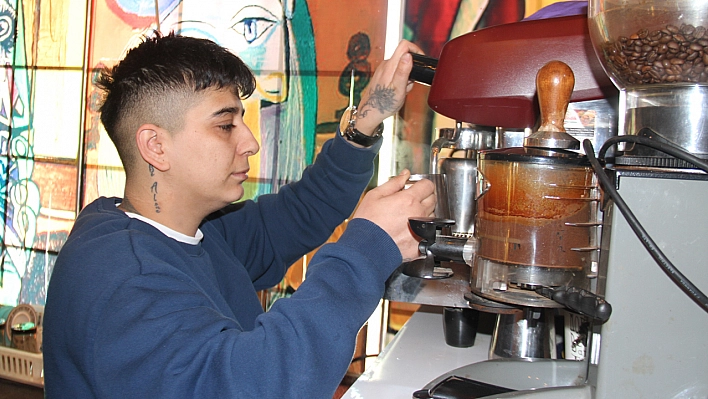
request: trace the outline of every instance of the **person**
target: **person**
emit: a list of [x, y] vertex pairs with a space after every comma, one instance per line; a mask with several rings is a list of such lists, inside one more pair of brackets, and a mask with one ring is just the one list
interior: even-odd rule
[[258, 182], [251, 184], [254, 195], [275, 192], [284, 184], [298, 179], [305, 167], [313, 158], [315, 145], [313, 133], [316, 127], [317, 113], [312, 107], [317, 101], [317, 78], [311, 74], [302, 72], [315, 70], [315, 56], [314, 34], [308, 3], [304, 0], [280, 0], [272, 1], [250, 0], [211, 0], [207, 4], [199, 0], [173, 0], [161, 15], [162, 21], [160, 25], [162, 32], [173, 31], [181, 35], [211, 39], [218, 44], [236, 53], [256, 74], [257, 87], [246, 107], [259, 108], [260, 123], [254, 122], [254, 132], [260, 136], [260, 158], [264, 162], [252, 162], [252, 173]]
[[[436, 204], [431, 181], [421, 181], [404, 190], [410, 173], [406, 171], [362, 195], [370, 179], [379, 142], [368, 147], [352, 142], [339, 134], [325, 144], [313, 164], [304, 171], [301, 179], [259, 199], [238, 202], [249, 170], [248, 161], [260, 148], [243, 119], [242, 100], [254, 91], [254, 75], [237, 56], [212, 41], [172, 34], [148, 37], [111, 70], [104, 70], [99, 81], [105, 92], [100, 118], [117, 149], [126, 172], [124, 198], [99, 198], [83, 209], [58, 257], [50, 280], [44, 318], [45, 397], [50, 398], [331, 398], [351, 362], [357, 333], [382, 298], [386, 279], [405, 259], [418, 256], [418, 242], [408, 228], [408, 217], [431, 216]], [[379, 64], [361, 101], [355, 127], [361, 134], [372, 136], [381, 122], [400, 109], [412, 85], [407, 79], [413, 64], [409, 52], [421, 52], [416, 45], [403, 40], [390, 58]], [[347, 217], [347, 228], [337, 242], [323, 245], [310, 260], [306, 279], [292, 296], [276, 301], [268, 312], [263, 311], [256, 292], [278, 283], [292, 262], [322, 244]]]

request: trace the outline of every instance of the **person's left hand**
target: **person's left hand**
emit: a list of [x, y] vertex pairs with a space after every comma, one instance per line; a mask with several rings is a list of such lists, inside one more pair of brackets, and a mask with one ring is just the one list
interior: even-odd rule
[[357, 110], [357, 116], [356, 129], [364, 134], [371, 135], [379, 124], [386, 118], [395, 114], [402, 106], [408, 93], [413, 88], [413, 83], [408, 80], [413, 64], [411, 53], [423, 54], [422, 50], [414, 44], [402, 39], [390, 59], [384, 61], [378, 66], [363, 95]]

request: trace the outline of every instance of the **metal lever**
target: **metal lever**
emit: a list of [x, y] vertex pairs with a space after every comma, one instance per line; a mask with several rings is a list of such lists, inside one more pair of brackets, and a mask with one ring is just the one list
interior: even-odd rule
[[[409, 224], [413, 233], [422, 238], [421, 245], [426, 244], [432, 245], [435, 241], [437, 236], [437, 231], [455, 224], [455, 221], [450, 219], [445, 219], [430, 217], [423, 217], [419, 218], [409, 218]], [[425, 254], [425, 250], [421, 247], [421, 253]]]
[[603, 299], [591, 292], [573, 287], [558, 287], [554, 288], [548, 287], [542, 287], [535, 290], [538, 294], [553, 300], [571, 310], [578, 313], [592, 318], [601, 323], [605, 323], [610, 317], [612, 310], [611, 305]]
[[437, 230], [440, 230], [445, 227], [456, 224], [454, 220], [429, 217], [422, 217], [418, 218], [409, 218], [409, 224], [413, 232], [425, 241], [435, 241]]
[[441, 260], [456, 261], [465, 262], [466, 249], [466, 245], [469, 240], [468, 238], [450, 236], [448, 235], [438, 235], [437, 232], [448, 230], [451, 226], [455, 224], [455, 220], [434, 218], [409, 218], [409, 224], [413, 232], [417, 235], [424, 239], [419, 243], [419, 249], [420, 253], [425, 255], [431, 253], [435, 256], [436, 264]]
[[[419, 247], [419, 251], [425, 257], [410, 261], [403, 265], [402, 272], [408, 276], [429, 279], [438, 279], [452, 277], [453, 271], [449, 268], [440, 267], [440, 260], [432, 251], [436, 246], [437, 231], [455, 224], [455, 220], [441, 219], [430, 217], [425, 218], [409, 218], [409, 224], [413, 233], [422, 238]], [[446, 259], [452, 260], [445, 256], [442, 257]]]

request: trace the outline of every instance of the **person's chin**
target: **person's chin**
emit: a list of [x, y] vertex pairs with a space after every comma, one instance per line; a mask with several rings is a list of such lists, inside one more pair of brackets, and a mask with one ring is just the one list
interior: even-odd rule
[[230, 198], [230, 203], [232, 203], [240, 200], [243, 198], [245, 191], [242, 185], [243, 184], [239, 184], [237, 188], [231, 191], [229, 196]]

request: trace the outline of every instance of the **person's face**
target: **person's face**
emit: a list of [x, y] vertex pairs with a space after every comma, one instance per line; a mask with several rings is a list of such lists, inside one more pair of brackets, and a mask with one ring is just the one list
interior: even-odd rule
[[243, 122], [244, 109], [241, 101], [231, 90], [225, 89], [221, 90], [209, 89], [199, 94], [193, 106], [185, 112], [182, 130], [171, 134], [170, 159], [170, 176], [179, 187], [183, 188], [184, 200], [191, 202], [194, 206], [211, 212], [240, 199], [244, 193], [242, 184], [248, 177], [249, 167], [248, 158], [258, 152], [259, 146], [250, 130]]
[[183, 0], [163, 22], [167, 30], [173, 30], [183, 35], [210, 39], [234, 52], [255, 72], [258, 82], [256, 97], [275, 103], [283, 102], [287, 97], [287, 87], [285, 39], [286, 32], [283, 6], [280, 0], [228, 0], [205, 3], [200, 0]]

